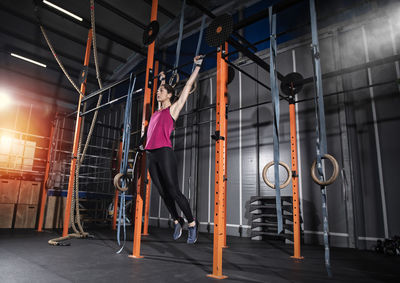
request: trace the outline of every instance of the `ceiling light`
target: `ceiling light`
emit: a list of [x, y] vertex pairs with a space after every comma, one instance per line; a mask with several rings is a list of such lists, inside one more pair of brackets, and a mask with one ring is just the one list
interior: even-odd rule
[[48, 1], [44, 0], [43, 1], [43, 3], [66, 14], [75, 19], [80, 20], [78, 21], [82, 21], [84, 20], [80, 17], [60, 7]]
[[48, 67], [44, 64], [34, 60], [30, 59], [14, 53], [10, 53], [11, 55], [12, 56], [26, 61], [40, 66], [45, 68]]

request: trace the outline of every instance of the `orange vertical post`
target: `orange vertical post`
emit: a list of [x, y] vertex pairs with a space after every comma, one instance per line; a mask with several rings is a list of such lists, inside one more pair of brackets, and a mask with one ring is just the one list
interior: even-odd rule
[[[137, 191], [135, 213], [134, 235], [133, 246], [133, 251], [130, 257], [137, 258], [141, 258], [144, 257], [140, 255], [141, 237], [142, 220], [143, 212], [143, 197], [145, 185], [145, 179], [147, 178], [146, 161], [146, 153], [143, 153], [140, 162], [140, 175], [137, 184]], [[153, 41], [148, 47], [148, 51], [146, 72], [145, 87], [143, 109], [141, 135], [142, 137], [145, 133], [145, 130], [148, 124], [150, 116], [151, 107], [150, 103], [151, 89], [149, 83], [150, 78], [149, 75], [149, 71], [153, 68], [155, 43]], [[157, 20], [157, 16], [158, 0], [152, 0], [151, 21]]]
[[225, 139], [224, 135], [226, 131], [226, 111], [225, 98], [227, 90], [227, 64], [222, 57], [222, 47], [221, 45], [217, 54], [217, 80], [216, 103], [216, 144], [215, 148], [216, 152], [215, 157], [215, 187], [214, 226], [213, 253], [213, 273], [206, 276], [214, 278], [221, 279], [228, 278], [222, 274], [222, 255], [224, 243], [224, 224], [223, 220], [224, 206], [225, 201], [223, 192], [224, 190], [226, 180], [225, 175]]
[[291, 258], [299, 259], [303, 259], [300, 252], [301, 248], [300, 237], [300, 212], [299, 207], [298, 184], [298, 172], [297, 153], [296, 118], [294, 98], [289, 101], [290, 126], [291, 146], [292, 173], [293, 171], [292, 178], [292, 182], [293, 204], [293, 218], [294, 254]]
[[40, 210], [38, 226], [38, 232], [42, 232], [44, 219], [44, 212], [46, 203], [47, 195], [47, 189], [46, 184], [48, 180], [50, 166], [50, 162], [51, 152], [53, 150], [52, 145], [53, 138], [54, 132], [54, 124], [52, 124], [51, 130], [50, 132], [48, 150], [47, 157], [47, 161], [45, 169], [45, 173], [42, 186], [40, 200]]
[[[224, 174], [225, 178], [223, 194], [224, 203], [223, 204], [223, 238], [224, 242], [223, 244], [223, 248], [227, 248], [228, 247], [226, 243], [226, 234], [227, 212], [227, 161], [227, 143], [228, 127], [227, 122], [228, 124], [228, 118], [227, 120], [228, 113], [225, 113], [226, 120], [225, 122], [224, 143], [224, 155], [225, 159], [224, 168]], [[227, 87], [226, 88], [226, 90], [224, 98], [225, 106], [225, 110], [228, 103], [227, 88]], [[228, 50], [228, 44], [229, 43], [225, 42], [225, 51], [227, 54]], [[228, 68], [226, 68], [226, 78], [228, 78]], [[226, 79], [226, 86], [228, 81]]]
[[[145, 207], [144, 218], [143, 231], [142, 235], [146, 236], [150, 234], [148, 233], [149, 213], [150, 196], [151, 188], [151, 180], [149, 172], [147, 172], [146, 194], [145, 201]], [[157, 89], [158, 77], [157, 79], [159, 65], [159, 61], [156, 60], [154, 66], [154, 72], [153, 72], [155, 77], [153, 81], [153, 85], [152, 102], [151, 114], [155, 113], [154, 112], [154, 111]]]
[[[68, 185], [68, 190], [67, 199], [64, 216], [63, 228], [63, 232], [62, 236], [64, 237], [68, 235], [69, 224], [70, 222], [71, 206], [75, 173], [77, 158], [78, 145], [82, 119], [80, 116], [80, 110], [82, 97], [80, 94], [78, 103], [76, 120], [74, 136], [73, 149], [73, 156], [71, 162], [70, 173]], [[88, 37], [87, 42], [84, 63], [85, 67], [89, 65], [91, 44], [92, 40], [92, 29], [90, 29], [88, 33]], [[86, 90], [86, 79], [81, 85], [80, 90], [83, 95]]]
[[[119, 192], [117, 188], [115, 191], [115, 192], [113, 208], [113, 215], [112, 226], [112, 230], [116, 230], [116, 223], [118, 210], [119, 196]], [[118, 151], [117, 162], [118, 166], [117, 167], [117, 172], [119, 172], [122, 158], [123, 144], [122, 140], [120, 140]]]

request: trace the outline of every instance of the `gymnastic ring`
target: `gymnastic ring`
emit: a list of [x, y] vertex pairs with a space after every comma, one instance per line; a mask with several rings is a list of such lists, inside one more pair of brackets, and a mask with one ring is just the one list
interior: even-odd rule
[[191, 94], [196, 91], [196, 90], [198, 86], [197, 80], [195, 80], [189, 93], [190, 94]]
[[[173, 87], [174, 89], [175, 87], [179, 82], [180, 80], [180, 77], [178, 73], [176, 72], [174, 73], [173, 73], [169, 80], [169, 85]], [[175, 78], [175, 82], [174, 84], [174, 80]]]
[[334, 169], [331, 177], [326, 181], [322, 181], [318, 179], [315, 173], [315, 169], [317, 161], [318, 160], [314, 160], [311, 167], [311, 176], [315, 183], [316, 183], [322, 186], [326, 186], [332, 184], [337, 178], [339, 174], [339, 167], [338, 163], [335, 158], [331, 155], [330, 154], [326, 154], [320, 159], [328, 159], [332, 164]]
[[117, 187], [115, 188], [122, 192], [126, 192], [128, 190], [128, 186], [126, 185], [125, 187], [121, 187], [120, 184], [119, 184], [122, 177], [125, 176], [123, 173], [117, 173], [119, 174], [115, 175], [113, 182], [115, 187]]
[[[272, 162], [267, 163], [264, 168], [262, 174], [263, 179], [266, 184], [270, 187], [274, 189], [275, 189], [275, 184], [273, 184], [268, 180], [267, 175], [266, 175], [269, 168], [273, 165], [274, 165], [274, 161], [270, 161]], [[289, 185], [290, 182], [292, 177], [292, 172], [287, 164], [281, 161], [278, 163], [285, 168], [288, 174], [287, 180], [282, 184], [280, 185], [280, 189], [284, 188]]]

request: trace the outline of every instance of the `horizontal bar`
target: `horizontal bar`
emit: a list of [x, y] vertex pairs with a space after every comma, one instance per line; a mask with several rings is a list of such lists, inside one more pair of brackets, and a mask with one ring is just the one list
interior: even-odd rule
[[82, 102], [84, 102], [96, 96], [105, 91], [122, 83], [130, 79], [130, 76], [128, 76], [120, 80], [110, 84], [102, 88], [91, 93], [87, 95], [82, 98]]
[[123, 11], [111, 5], [105, 1], [101, 0], [96, 0], [96, 4], [97, 3], [102, 6], [106, 9], [123, 18], [131, 23], [132, 23], [143, 30], [146, 28], [146, 25], [137, 20], [129, 15]]
[[[389, 81], [378, 83], [368, 85], [351, 89], [347, 90], [340, 91], [327, 94], [324, 94], [324, 98], [326, 97], [333, 96], [345, 93], [357, 91], [362, 90], [368, 88], [374, 87], [381, 86], [393, 83], [399, 84], [400, 83], [396, 80], [393, 80]], [[313, 97], [311, 98], [304, 99], [300, 100], [298, 100], [294, 103], [299, 103], [308, 101], [316, 99]]]
[[[395, 62], [400, 60], [400, 55], [394, 55], [383, 58], [357, 65], [349, 67], [323, 74], [322, 75], [322, 79], [325, 79], [345, 74], [350, 73], [368, 68], [369, 68], [384, 64], [391, 63]], [[306, 84], [313, 83], [314, 79], [313, 77], [309, 77], [302, 80], [292, 82], [295, 84]]]
[[[289, 29], [279, 33], [276, 36], [277, 38], [284, 35], [294, 31], [298, 30], [302, 28], [304, 28], [310, 25], [310, 22], [307, 23], [299, 26], [293, 27]], [[270, 40], [270, 37], [268, 37], [253, 43], [249, 43], [252, 45], [250, 46], [256, 46], [262, 43], [267, 42]], [[230, 56], [240, 52], [240, 50], [234, 50], [234, 51], [227, 53], [226, 56]]]
[[[103, 107], [111, 105], [117, 102], [126, 98], [127, 98], [128, 95], [124, 95], [124, 96], [117, 98], [99, 106], [85, 112], [80, 114], [81, 117], [99, 109], [103, 108]], [[138, 93], [144, 90], [144, 88], [141, 88], [131, 93], [134, 94]]]
[[[264, 87], [270, 91], [272, 89], [265, 84], [261, 82], [257, 79], [245, 71], [238, 67], [234, 64], [225, 58], [223, 58], [228, 64], [240, 72], [244, 74]], [[284, 100], [288, 100], [288, 98], [280, 94], [278, 95]]]
[[[241, 29], [258, 21], [269, 17], [269, 13], [268, 9], [265, 9], [233, 25], [235, 26], [232, 28], [236, 31]], [[278, 13], [296, 4], [305, 1], [303, 0], [286, 0], [288, 1], [283, 1], [276, 3], [278, 4], [273, 5], [273, 13]]]
[[[181, 69], [186, 66], [194, 63], [193, 60], [185, 63], [176, 67], [174, 67], [171, 65], [165, 62], [164, 62], [158, 58], [155, 60], [158, 60], [160, 64], [165, 66], [169, 68], [168, 70], [164, 71], [163, 70], [164, 74], [167, 74], [172, 72], [176, 70], [180, 70], [180, 72], [186, 76], [186, 77], [190, 77], [190, 74], [187, 73], [179, 69]], [[203, 55], [204, 57], [204, 58], [217, 53], [217, 52], [216, 48], [215, 50], [209, 52]]]
[[226, 62], [231, 66], [240, 72], [244, 74], [261, 85], [262, 86], [269, 90], [270, 92], [271, 90], [271, 88], [265, 84], [261, 82], [257, 79], [245, 71], [244, 71], [239, 67], [234, 64], [228, 60], [224, 58], [223, 58], [225, 62]]

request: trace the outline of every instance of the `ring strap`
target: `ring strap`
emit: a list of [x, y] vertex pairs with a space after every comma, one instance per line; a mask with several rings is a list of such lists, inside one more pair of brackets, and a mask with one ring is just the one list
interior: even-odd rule
[[[269, 16], [270, 38], [270, 76], [272, 99], [272, 103], [274, 112], [273, 121], [273, 138], [274, 164], [275, 184], [280, 184], [279, 179], [279, 162], [280, 158], [279, 145], [279, 124], [280, 112], [279, 93], [277, 81], [276, 62], [277, 49], [276, 38], [276, 14], [272, 14], [272, 5], [269, 8]], [[276, 193], [276, 209], [278, 225], [278, 229], [277, 233], [280, 234], [283, 230], [283, 225], [282, 212], [280, 191], [278, 188], [275, 193]]]

